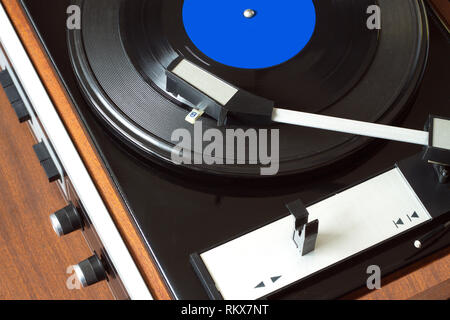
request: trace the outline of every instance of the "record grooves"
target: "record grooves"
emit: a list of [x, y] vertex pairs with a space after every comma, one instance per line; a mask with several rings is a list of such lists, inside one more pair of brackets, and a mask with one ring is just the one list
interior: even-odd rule
[[[255, 94], [274, 101], [280, 106], [298, 110], [385, 124], [391, 123], [407, 110], [408, 103], [420, 80], [427, 60], [428, 34], [422, 4], [414, 0], [400, 1], [351, 0], [335, 2], [313, 1], [316, 11], [316, 23], [313, 35], [302, 51], [290, 60], [272, 67], [260, 69], [230, 67], [213, 60], [196, 47], [183, 26], [183, 1], [138, 0], [134, 1], [106, 0], [91, 1], [75, 0], [83, 9], [83, 25], [81, 30], [69, 31], [69, 49], [73, 66], [83, 92], [95, 110], [113, 131], [150, 158], [158, 158], [170, 163], [170, 153], [174, 145], [170, 134], [178, 128], [194, 129], [184, 120], [191, 107], [166, 92], [165, 70], [172, 61], [182, 56], [230, 83]], [[276, 124], [280, 129], [280, 175], [306, 172], [328, 166], [356, 152], [368, 143], [370, 139]], [[188, 168], [215, 174], [242, 177], [259, 177], [259, 167], [254, 165], [195, 165]], [[380, 31], [366, 29], [367, 7], [377, 2], [383, 13], [383, 25]], [[218, 127], [215, 120], [204, 116], [202, 120], [204, 129]]]

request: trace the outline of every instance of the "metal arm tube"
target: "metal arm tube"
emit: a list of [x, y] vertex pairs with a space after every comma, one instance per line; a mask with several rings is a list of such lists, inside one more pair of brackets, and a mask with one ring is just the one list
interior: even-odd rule
[[302, 112], [276, 108], [274, 108], [272, 119], [275, 122], [320, 129], [370, 137], [421, 145], [428, 146], [429, 142], [429, 133], [425, 131], [415, 130], [402, 128], [391, 126], [346, 119]]

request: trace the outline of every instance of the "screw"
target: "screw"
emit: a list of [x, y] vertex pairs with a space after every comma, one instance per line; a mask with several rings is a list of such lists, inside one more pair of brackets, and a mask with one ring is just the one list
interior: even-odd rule
[[251, 9], [246, 9], [243, 14], [245, 18], [249, 19], [253, 18], [256, 14], [256, 11]]
[[418, 240], [417, 239], [414, 243], [414, 246], [418, 249], [420, 249], [422, 247], [422, 243]]

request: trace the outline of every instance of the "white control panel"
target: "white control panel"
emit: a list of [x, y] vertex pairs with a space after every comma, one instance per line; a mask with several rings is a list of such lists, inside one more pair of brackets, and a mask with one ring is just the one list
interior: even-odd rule
[[310, 220], [319, 219], [319, 231], [315, 251], [305, 256], [301, 256], [292, 238], [294, 227], [294, 218], [289, 216], [201, 254], [202, 259], [224, 299], [258, 299], [374, 246], [431, 219], [429, 214], [399, 169], [396, 168], [309, 207]]

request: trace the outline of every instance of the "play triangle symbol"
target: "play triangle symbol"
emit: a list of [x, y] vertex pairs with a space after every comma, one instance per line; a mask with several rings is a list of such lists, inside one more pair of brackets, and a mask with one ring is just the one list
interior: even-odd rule
[[418, 216], [417, 212], [414, 212], [412, 215], [413, 218], [419, 218], [419, 214]]
[[265, 287], [265, 286], [264, 282], [260, 282], [255, 288], [261, 288]]
[[274, 283], [282, 277], [280, 276], [274, 276], [276, 277], [271, 277], [272, 282]]
[[398, 226], [399, 224], [402, 225], [404, 224], [401, 218], [400, 217], [396, 223]]

